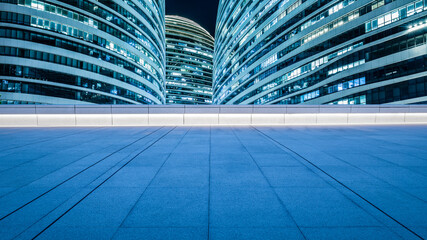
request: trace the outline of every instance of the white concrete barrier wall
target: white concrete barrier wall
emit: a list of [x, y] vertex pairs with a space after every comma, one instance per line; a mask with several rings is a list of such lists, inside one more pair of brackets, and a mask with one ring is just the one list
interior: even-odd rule
[[350, 125], [373, 124], [427, 124], [427, 105], [358, 105], [354, 106], [348, 105], [289, 105], [265, 106], [239, 105], [235, 106], [223, 105], [200, 106], [188, 105], [158, 105], [152, 106], [140, 105], [0, 105], [0, 127], [53, 127], [96, 126], [173, 126], [196, 125]]

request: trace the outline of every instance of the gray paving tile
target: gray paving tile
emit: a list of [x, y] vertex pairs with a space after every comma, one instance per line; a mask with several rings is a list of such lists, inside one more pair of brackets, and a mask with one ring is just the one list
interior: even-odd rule
[[397, 165], [405, 167], [405, 166], [409, 166], [414, 167], [412, 166], [419, 167], [427, 167], [427, 160], [425, 159], [414, 156], [409, 155], [415, 151], [413, 151], [412, 151], [408, 153], [397, 153], [379, 154], [375, 154], [377, 157], [384, 160]]
[[283, 153], [281, 153], [259, 152], [261, 153], [251, 153], [252, 156], [259, 166], [264, 167], [271, 167], [275, 166], [275, 167], [296, 166], [303, 166], [300, 162], [290, 155], [282, 152]]
[[230, 187], [212, 187], [211, 191], [210, 216], [210, 226], [215, 227], [295, 227], [295, 225], [291, 218], [283, 207], [274, 193], [272, 189], [266, 188], [252, 188]]
[[377, 186], [384, 187], [391, 187], [390, 183], [389, 183], [382, 179], [368, 172], [364, 171], [364, 167], [356, 167], [349, 165], [344, 166], [322, 166], [321, 169], [329, 174], [339, 181], [350, 187], [356, 186], [367, 187], [372, 186], [379, 187]]
[[393, 164], [382, 159], [374, 155], [363, 154], [359, 153], [343, 153], [339, 154], [334, 154], [334, 156], [355, 166], [360, 167], [364, 166], [367, 167], [382, 167], [393, 166]]
[[150, 151], [153, 149], [150, 149], [142, 154], [136, 157], [135, 160], [128, 164], [129, 167], [153, 167], [157, 168], [161, 166], [168, 157], [170, 150], [169, 148], [164, 148], [163, 152], [156, 152]]
[[164, 187], [168, 188], [175, 187], [203, 187], [207, 188], [209, 181], [209, 168], [205, 167], [175, 167], [171, 168], [163, 167], [153, 181], [151, 187]]
[[29, 161], [35, 160], [46, 156], [50, 153], [48, 152], [44, 152], [30, 151], [28, 150], [24, 152], [20, 152], [15, 150], [11, 151], [10, 150], [8, 154], [4, 156], [0, 156], [0, 165], [9, 167], [9, 168], [18, 166], [25, 163]]
[[205, 188], [149, 188], [138, 202], [123, 224], [124, 227], [200, 227], [207, 226], [208, 207], [208, 190]]
[[406, 169], [408, 169], [416, 173], [420, 174], [424, 176], [427, 176], [427, 167], [413, 166], [407, 166]]
[[427, 238], [427, 227], [412, 227], [413, 230], [418, 234], [425, 239]]
[[224, 165], [218, 166], [216, 165], [211, 167], [211, 185], [217, 187], [243, 187], [248, 188], [255, 187], [269, 187], [268, 183], [265, 179], [262, 174], [254, 164], [248, 165], [246, 164], [242, 165], [236, 164], [231, 165]]
[[7, 187], [1, 187], [0, 190], [0, 198], [7, 194], [16, 189], [17, 188]]
[[268, 240], [291, 239], [304, 239], [303, 235], [300, 232], [297, 228], [255, 228], [219, 228], [213, 227], [215, 228], [210, 228], [210, 239], [215, 240], [224, 240], [228, 239], [243, 240], [249, 239], [256, 240]]
[[165, 167], [209, 167], [209, 150], [202, 153], [195, 154], [193, 153], [189, 153], [188, 151], [185, 153], [178, 153], [175, 151], [169, 158], [165, 165]]
[[299, 226], [304, 227], [345, 227], [368, 226], [383, 226], [363, 209], [341, 194], [338, 190], [331, 188], [277, 188], [276, 190], [280, 197]]
[[100, 240], [111, 239], [116, 230], [116, 229], [109, 227], [91, 227], [81, 226], [77, 227], [53, 226], [47, 230], [47, 231], [40, 235], [39, 239], [59, 239], [68, 240], [83, 239]]
[[150, 182], [157, 172], [157, 168], [153, 167], [125, 167], [120, 171], [116, 174], [103, 185], [105, 187], [121, 187], [126, 188], [130, 187], [137, 188], [145, 188]]
[[192, 239], [196, 240], [201, 239], [207, 239], [207, 228], [176, 228], [171, 227], [167, 228], [120, 228], [114, 236], [113, 239], [116, 240], [134, 240], [132, 239], [138, 240], [142, 239], [159, 240], [164, 240], [187, 239]]
[[49, 187], [34, 187], [32, 188], [18, 189], [18, 190], [10, 192], [0, 198], [0, 205], [2, 206], [0, 209], [0, 216], [2, 217], [7, 214], [16, 209], [43, 193], [50, 189]]
[[427, 215], [427, 203], [408, 194], [395, 188], [378, 188], [373, 187], [367, 188], [357, 189], [357, 192], [374, 204], [402, 223], [408, 226], [416, 226], [421, 227], [427, 225], [426, 217]]
[[414, 172], [408, 169], [403, 168], [399, 167], [363, 167], [364, 171], [368, 172], [374, 176], [387, 182], [393, 185], [405, 188], [410, 187], [424, 187], [427, 182], [427, 176], [422, 175]]
[[73, 226], [75, 227], [80, 226], [103, 227], [119, 227], [137, 200], [144, 190], [144, 188], [139, 188], [117, 187], [113, 188], [107, 187], [108, 188], [103, 187], [94, 192], [59, 220], [55, 225], [60, 226]]
[[[283, 150], [282, 150], [274, 145], [270, 144], [269, 145], [265, 144], [260, 144], [258, 143], [259, 137], [251, 141], [250, 139], [245, 141], [246, 140], [243, 141], [248, 150], [252, 153], [270, 153], [283, 154]], [[246, 136], [241, 136], [241, 138], [244, 138]]]
[[23, 201], [18, 205], [14, 205], [6, 209], [5, 213], [2, 217], [6, 214], [12, 213], [13, 210], [17, 209], [17, 206], [22, 206], [19, 210], [0, 222], [0, 226], [5, 227], [9, 226], [10, 227], [17, 225], [25, 225], [29, 226], [45, 216], [72, 197], [81, 189], [79, 188], [60, 188], [46, 194], [41, 198], [34, 200], [30, 205], [23, 206], [24, 202], [27, 203], [30, 201]]
[[422, 201], [427, 202], [427, 186], [423, 188], [406, 188], [404, 189], [405, 191], [406, 192], [417, 198], [421, 199]]
[[403, 238], [388, 229], [379, 227], [349, 227], [347, 228], [302, 228], [303, 234], [310, 240], [322, 240], [337, 239], [348, 240], [371, 239], [375, 239], [379, 240], [383, 239], [386, 240], [399, 239]]
[[0, 187], [21, 187], [26, 185], [52, 172], [56, 169], [55, 168], [49, 167], [40, 167], [36, 168], [26, 166], [28, 167], [18, 168], [20, 169], [15, 168], [0, 174]]
[[14, 228], [13, 228], [9, 226], [2, 226], [0, 223], [0, 235], [2, 238], [3, 239], [13, 239], [18, 233], [19, 235], [19, 231], [15, 231], [15, 230], [17, 228], [21, 229], [26, 227], [24, 226], [17, 226]]
[[262, 167], [262, 170], [270, 182], [273, 187], [326, 187], [328, 186], [327, 182], [316, 174], [305, 167]]
[[349, 164], [337, 158], [332, 155], [333, 154], [323, 152], [319, 150], [311, 149], [307, 146], [294, 146], [298, 143], [293, 143], [294, 145], [290, 148], [304, 158], [309, 159], [312, 163], [317, 165], [318, 166], [346, 166]]

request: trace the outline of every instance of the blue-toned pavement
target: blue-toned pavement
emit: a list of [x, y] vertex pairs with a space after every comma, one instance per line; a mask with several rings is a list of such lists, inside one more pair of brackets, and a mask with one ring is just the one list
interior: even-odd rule
[[391, 239], [427, 239], [427, 126], [277, 127], [215, 127], [82, 128], [0, 128], [0, 235], [0, 239]]

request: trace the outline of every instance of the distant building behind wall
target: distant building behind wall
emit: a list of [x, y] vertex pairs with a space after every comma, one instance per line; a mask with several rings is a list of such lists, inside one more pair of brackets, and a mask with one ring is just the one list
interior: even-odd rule
[[213, 63], [214, 39], [208, 32], [195, 22], [185, 18], [177, 16], [166, 16], [166, 58], [167, 62], [166, 67], [166, 104], [212, 104], [212, 79]]

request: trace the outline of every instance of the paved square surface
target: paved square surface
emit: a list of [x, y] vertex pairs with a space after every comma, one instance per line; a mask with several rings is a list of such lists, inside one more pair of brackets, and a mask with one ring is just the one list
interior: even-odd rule
[[0, 239], [264, 239], [427, 239], [427, 126], [380, 126], [332, 127], [168, 127], [132, 128], [0, 128]]

